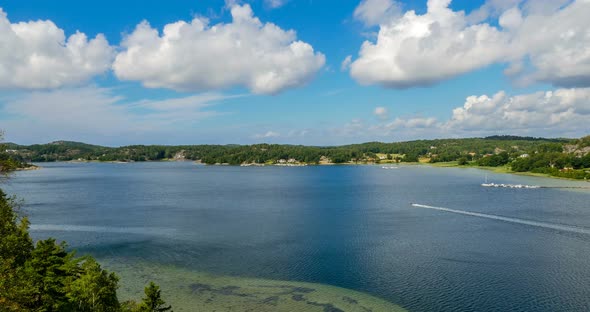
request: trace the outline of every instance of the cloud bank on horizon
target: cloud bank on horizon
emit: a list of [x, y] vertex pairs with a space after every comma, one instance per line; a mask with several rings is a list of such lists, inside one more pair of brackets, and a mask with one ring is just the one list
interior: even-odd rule
[[[392, 0], [362, 0], [349, 9], [349, 16], [358, 22], [359, 33], [368, 33], [356, 56], [350, 50], [342, 62], [333, 56], [335, 50], [314, 36], [299, 39], [297, 31], [257, 17], [251, 4], [234, 1], [225, 1], [230, 20], [213, 23], [210, 18], [197, 15], [190, 21], [174, 20], [153, 27], [146, 18], [123, 36], [118, 44], [108, 42], [105, 34], [99, 33], [91, 37], [79, 30], [69, 35], [52, 20], [10, 21], [7, 10], [0, 8], [0, 97], [0, 124], [15, 141], [34, 142], [38, 138], [62, 138], [94, 141], [100, 137], [104, 144], [116, 144], [120, 133], [139, 140], [144, 136], [161, 139], [180, 133], [183, 141], [191, 140], [187, 130], [238, 138], [228, 143], [245, 143], [261, 141], [312, 144], [338, 144], [377, 139], [387, 141], [428, 137], [480, 136], [500, 133], [541, 136], [580, 136], [589, 132], [590, 108], [590, 18], [590, 0], [488, 0], [468, 11], [453, 8], [451, 0], [427, 0], [423, 11], [406, 8], [409, 4]], [[498, 65], [515, 90], [473, 95], [469, 90], [462, 90], [465, 103], [450, 104], [446, 117], [428, 114], [428, 104], [414, 114], [401, 113], [403, 104], [371, 101], [367, 86], [376, 85], [378, 94], [400, 94], [416, 88], [439, 90], [438, 85]], [[313, 126], [296, 124], [301, 118], [287, 116], [299, 106], [291, 104], [286, 110], [249, 123], [239, 117], [241, 108], [232, 103], [238, 98], [249, 103], [241, 109], [255, 110], [257, 101], [276, 101], [279, 107], [301, 93], [308, 97], [315, 84], [337, 86], [346, 74], [359, 84], [341, 90], [367, 95], [369, 99], [347, 104], [343, 109], [356, 110], [364, 105], [366, 113], [348, 120], [325, 115]], [[294, 1], [264, 0], [264, 9], [280, 12], [295, 8]], [[142, 89], [153, 90], [156, 98], [135, 99]], [[219, 119], [218, 127], [197, 125], [207, 119]], [[307, 114], [318, 115], [313, 106], [298, 109]], [[131, 83], [134, 93], [117, 91]], [[222, 127], [227, 121], [232, 127]]]

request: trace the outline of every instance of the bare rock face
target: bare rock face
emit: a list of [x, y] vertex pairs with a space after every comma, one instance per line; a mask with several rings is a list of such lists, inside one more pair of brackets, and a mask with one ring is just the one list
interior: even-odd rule
[[173, 159], [176, 161], [184, 161], [186, 159], [185, 152], [186, 151], [182, 150], [178, 152], [174, 155]]
[[568, 145], [564, 145], [564, 152], [567, 153], [573, 153], [577, 150], [578, 146], [576, 145], [570, 144], [566, 144]]
[[572, 153], [576, 155], [577, 156], [584, 156], [590, 153], [590, 146], [580, 147], [579, 145], [567, 144], [569, 145], [564, 145], [564, 152], [568, 153]]

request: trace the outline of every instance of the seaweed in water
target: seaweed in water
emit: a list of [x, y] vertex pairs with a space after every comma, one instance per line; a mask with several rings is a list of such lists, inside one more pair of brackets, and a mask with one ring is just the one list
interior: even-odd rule
[[326, 304], [310, 301], [305, 302], [310, 305], [321, 307], [323, 308], [323, 312], [344, 312], [344, 310], [342, 310], [329, 303], [324, 303]]
[[300, 294], [295, 294], [297, 295], [293, 295], [292, 298], [295, 301], [301, 301], [305, 300], [304, 296]]
[[266, 304], [276, 306], [278, 304], [279, 298], [278, 296], [270, 296], [272, 297], [268, 297], [263, 300], [262, 301], [263, 304]]
[[199, 283], [193, 283], [189, 285], [189, 286], [192, 292], [192, 293], [208, 291], [212, 291], [213, 289], [211, 286], [211, 285]]

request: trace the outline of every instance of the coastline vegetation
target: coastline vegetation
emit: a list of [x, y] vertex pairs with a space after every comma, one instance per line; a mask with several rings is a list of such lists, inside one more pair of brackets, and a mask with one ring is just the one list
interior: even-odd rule
[[155, 145], [137, 145], [118, 147], [107, 147], [75, 142], [59, 141], [47, 144], [39, 144], [26, 146], [8, 143], [3, 156], [12, 162], [11, 167], [22, 168], [32, 162], [73, 161], [129, 162], [140, 161], [192, 160], [211, 165], [243, 165], [247, 166], [274, 165], [297, 166], [301, 165], [409, 163], [445, 163], [454, 162], [461, 166], [500, 167], [507, 166], [509, 171], [521, 173], [526, 172], [573, 179], [590, 179], [590, 136], [579, 139], [553, 139], [511, 136], [493, 136], [484, 138], [422, 140], [391, 143], [372, 142], [340, 146], [313, 146], [266, 144], [244, 145], [181, 145], [177, 146]]

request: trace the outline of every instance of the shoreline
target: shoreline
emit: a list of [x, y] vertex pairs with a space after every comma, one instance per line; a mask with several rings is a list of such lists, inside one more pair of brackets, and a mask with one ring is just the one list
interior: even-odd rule
[[582, 179], [567, 178], [565, 177], [553, 176], [549, 174], [542, 173], [526, 172], [517, 172], [510, 170], [507, 166], [493, 167], [489, 167], [473, 165], [459, 165], [455, 162], [443, 162], [439, 163], [411, 163], [417, 165], [424, 165], [433, 167], [446, 168], [470, 168], [483, 170], [490, 171], [494, 173], [515, 175], [524, 176], [546, 178], [555, 179], [567, 181], [590, 182], [590, 181]]
[[15, 171], [30, 171], [39, 170], [43, 167], [31, 164], [27, 167], [19, 168], [15, 169]]
[[[457, 162], [441, 162], [437, 163], [417, 162], [403, 162], [397, 163], [393, 162], [377, 163], [329, 163], [307, 164], [303, 163], [295, 164], [283, 164], [279, 163], [275, 164], [241, 164], [237, 165], [225, 164], [204, 164], [199, 160], [180, 160], [165, 159], [161, 160], [137, 161], [107, 161], [89, 160], [91, 161], [82, 160], [56, 161], [55, 163], [63, 162], [66, 163], [99, 163], [122, 164], [160, 162], [191, 162], [195, 164], [207, 166], [222, 166], [245, 167], [302, 167], [325, 166], [423, 166], [443, 168], [459, 168], [470, 169], [468, 168], [490, 171], [495, 173], [554, 179], [567, 181], [586, 182], [590, 183], [589, 180], [578, 179], [555, 176], [543, 173], [525, 172], [516, 172], [511, 170], [505, 166], [497, 167], [489, 167], [473, 165], [458, 165]], [[34, 165], [30, 167], [17, 169], [17, 171], [30, 171], [42, 169], [42, 166]]]

